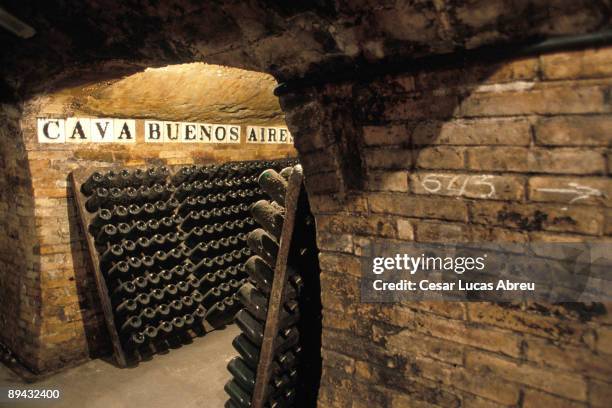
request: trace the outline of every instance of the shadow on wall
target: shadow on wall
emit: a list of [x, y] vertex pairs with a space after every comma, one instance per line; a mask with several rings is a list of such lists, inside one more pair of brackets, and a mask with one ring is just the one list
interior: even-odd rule
[[34, 215], [34, 197], [31, 176], [24, 141], [19, 123], [21, 113], [16, 105], [2, 103], [0, 114], [0, 301], [0, 341], [16, 358], [19, 363], [34, 371], [38, 370], [40, 358], [38, 345], [41, 328], [41, 285], [39, 272], [41, 264], [41, 248], [38, 242]]

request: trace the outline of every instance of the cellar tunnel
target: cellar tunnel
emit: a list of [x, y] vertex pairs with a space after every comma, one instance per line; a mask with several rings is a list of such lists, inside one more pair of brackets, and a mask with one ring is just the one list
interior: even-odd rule
[[[223, 146], [213, 149], [169, 145], [99, 149], [50, 145], [47, 151], [39, 151], [34, 120], [42, 113], [55, 117], [136, 118], [137, 129], [147, 120], [191, 122], [222, 120], [257, 126], [281, 126], [285, 120], [304, 171], [305, 186], [316, 223], [323, 309], [322, 373], [317, 405], [335, 407], [358, 406], [607, 406], [612, 396], [610, 303], [468, 302], [405, 302], [380, 304], [360, 302], [361, 257], [371, 243], [391, 241], [426, 243], [473, 242], [609, 242], [612, 233], [610, 207], [610, 82], [612, 55], [608, 40], [576, 43], [568, 48], [518, 50], [544, 39], [595, 35], [609, 29], [610, 6], [605, 2], [417, 2], [281, 4], [277, 2], [195, 4], [180, 0], [164, 2], [49, 2], [36, 7], [9, 1], [5, 8], [38, 29], [36, 36], [23, 40], [3, 31], [2, 131], [3, 226], [0, 343], [31, 370], [51, 372], [109, 351], [90, 275], [75, 265], [64, 268], [71, 290], [56, 290], [52, 275], [43, 273], [46, 261], [67, 266], [66, 258], [44, 253], [41, 231], [47, 228], [52, 239], [63, 234], [72, 242], [62, 247], [73, 261], [86, 255], [66, 219], [77, 219], [74, 207], [56, 205], [69, 196], [67, 172], [82, 164], [177, 165], [294, 156], [291, 145]], [[230, 70], [257, 77], [258, 86], [238, 110], [234, 99], [243, 90], [223, 81], [219, 96], [203, 80], [191, 84], [192, 94], [173, 92], [191, 73], [208, 66], [215, 82]], [[571, 188], [584, 185], [593, 193], [583, 196]], [[60, 215], [51, 223], [41, 221], [46, 212]], [[220, 102], [205, 108], [207, 97], [218, 97]], [[50, 200], [48, 210], [37, 205], [38, 198]]]

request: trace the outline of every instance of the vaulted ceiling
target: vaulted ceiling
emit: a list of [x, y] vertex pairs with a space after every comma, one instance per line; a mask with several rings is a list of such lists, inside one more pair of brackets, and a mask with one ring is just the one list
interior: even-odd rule
[[31, 39], [21, 39], [4, 30], [0, 30], [2, 94], [16, 91], [23, 94], [49, 82], [51, 76], [67, 82], [89, 69], [92, 76], [116, 76], [141, 70], [145, 67], [197, 61], [227, 65], [270, 73], [280, 80], [302, 76], [307, 72], [335, 66], [346, 68], [353, 61], [375, 61], [390, 58], [409, 58], [543, 36], [591, 32], [609, 26], [612, 4], [610, 0], [334, 0], [295, 1], [261, 0], [242, 1], [152, 0], [51, 0], [28, 2], [21, 0], [7, 0], [2, 3], [6, 10], [33, 27], [37, 33]]

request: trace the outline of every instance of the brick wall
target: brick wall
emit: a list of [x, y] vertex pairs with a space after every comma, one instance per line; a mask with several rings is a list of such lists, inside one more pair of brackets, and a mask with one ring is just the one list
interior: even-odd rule
[[32, 195], [32, 187], [25, 148], [19, 125], [20, 111], [15, 105], [2, 104], [0, 108], [0, 342], [12, 350], [20, 350], [19, 358], [26, 364], [35, 364], [37, 357], [38, 341], [37, 336], [40, 326], [40, 280], [37, 271], [38, 256], [35, 236], [34, 205]]
[[[5, 342], [27, 367], [36, 372], [48, 372], [109, 351], [110, 347], [92, 271], [88, 266], [88, 254], [73, 200], [68, 178], [70, 172], [77, 169], [115, 165], [138, 166], [210, 163], [296, 156], [292, 145], [264, 145], [243, 143], [234, 145], [144, 144], [144, 118], [181, 121], [199, 117], [187, 108], [182, 112], [176, 106], [163, 117], [158, 117], [159, 101], [154, 98], [150, 107], [137, 98], [138, 89], [131, 89], [115, 98], [135, 98], [130, 105], [131, 111], [138, 111], [133, 102], [139, 100], [142, 116], [123, 116], [136, 119], [137, 142], [133, 145], [105, 144], [39, 144], [37, 140], [36, 117], [90, 116], [87, 94], [91, 88], [84, 85], [70, 90], [71, 96], [77, 95], [78, 104], [60, 91], [56, 94], [39, 94], [24, 104], [22, 113], [10, 108], [2, 113], [11, 120], [2, 123], [0, 143], [1, 196], [0, 205], [0, 241], [2, 249], [0, 262], [0, 342]], [[95, 117], [113, 117], [115, 106], [110, 98], [101, 104], [96, 100]], [[252, 123], [256, 125], [282, 125], [277, 116], [268, 114]], [[235, 123], [241, 114], [232, 111], [230, 120], [220, 111], [214, 123]], [[256, 105], [248, 112], [257, 114]], [[207, 115], [214, 114], [208, 106]], [[129, 102], [117, 100], [118, 104]], [[271, 85], [266, 90], [271, 94]]]
[[[324, 369], [319, 399], [321, 407], [402, 407], [441, 406], [493, 407], [512, 406], [604, 407], [612, 401], [612, 304], [519, 304], [416, 302], [384, 305], [360, 303], [358, 255], [364, 242], [387, 239], [423, 242], [505, 242], [611, 240], [612, 230], [612, 187], [610, 153], [612, 138], [612, 48], [545, 55], [492, 65], [467, 65], [377, 79], [367, 83], [343, 83], [280, 98], [305, 169], [307, 187], [317, 222], [324, 311], [323, 353]], [[576, 202], [576, 196], [540, 190], [565, 188], [575, 183], [600, 191]]]

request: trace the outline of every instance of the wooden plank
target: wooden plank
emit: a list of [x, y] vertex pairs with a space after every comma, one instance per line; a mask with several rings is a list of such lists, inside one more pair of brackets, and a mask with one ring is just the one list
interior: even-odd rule
[[92, 170], [81, 169], [71, 173], [72, 186], [75, 201], [80, 217], [83, 234], [85, 235], [90, 256], [91, 267], [94, 272], [98, 293], [101, 303], [105, 320], [112, 344], [114, 353], [114, 357], [116, 364], [120, 367], [127, 367], [127, 360], [119, 338], [114, 319], [114, 314], [105, 279], [102, 275], [100, 268], [99, 256], [95, 245], [94, 238], [88, 231], [88, 227], [93, 217], [85, 208], [86, 197], [80, 192], [80, 186], [85, 180], [88, 174], [92, 174]]
[[257, 370], [256, 381], [251, 403], [252, 408], [263, 408], [266, 401], [266, 390], [270, 381], [276, 341], [280, 325], [280, 315], [285, 295], [285, 289], [288, 283], [288, 259], [293, 237], [298, 201], [302, 187], [303, 177], [302, 167], [297, 165], [291, 175], [285, 200], [285, 217], [281, 234], [274, 275], [266, 319], [264, 334]]

